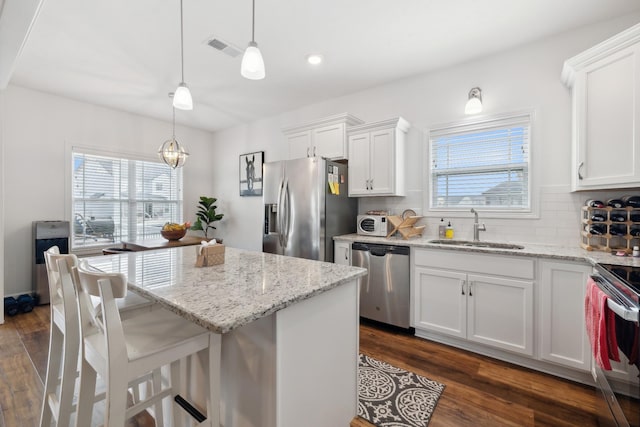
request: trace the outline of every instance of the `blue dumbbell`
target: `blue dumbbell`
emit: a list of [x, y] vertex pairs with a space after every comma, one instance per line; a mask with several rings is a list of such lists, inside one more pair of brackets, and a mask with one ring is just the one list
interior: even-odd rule
[[19, 311], [23, 313], [27, 313], [32, 311], [34, 307], [34, 300], [32, 296], [27, 294], [24, 294], [19, 296], [17, 300]]
[[19, 313], [19, 308], [17, 300], [13, 297], [5, 297], [4, 300], [4, 309], [5, 313], [9, 316], [13, 316]]

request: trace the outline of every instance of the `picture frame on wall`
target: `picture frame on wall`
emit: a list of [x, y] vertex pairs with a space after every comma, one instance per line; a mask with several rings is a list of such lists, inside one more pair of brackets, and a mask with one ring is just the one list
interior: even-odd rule
[[239, 157], [239, 174], [240, 196], [262, 196], [263, 192], [262, 177], [262, 167], [264, 160], [264, 151], [242, 154]]

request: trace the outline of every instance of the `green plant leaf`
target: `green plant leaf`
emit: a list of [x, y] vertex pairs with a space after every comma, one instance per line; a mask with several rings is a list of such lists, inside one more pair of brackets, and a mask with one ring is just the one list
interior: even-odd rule
[[200, 196], [198, 207], [196, 214], [197, 219], [191, 228], [193, 230], [203, 230], [206, 238], [208, 238], [207, 233], [209, 229], [216, 229], [213, 223], [220, 220], [225, 216], [216, 212], [217, 207], [215, 204], [217, 200], [216, 198], [204, 196]]

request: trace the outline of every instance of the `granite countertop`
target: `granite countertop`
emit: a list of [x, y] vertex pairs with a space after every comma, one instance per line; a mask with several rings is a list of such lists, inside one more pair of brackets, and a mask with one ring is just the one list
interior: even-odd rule
[[357, 233], [333, 237], [335, 241], [339, 241], [373, 243], [399, 245], [422, 248], [437, 249], [492, 254], [532, 257], [590, 263], [594, 265], [598, 263], [640, 267], [640, 258], [635, 258], [628, 256], [621, 257], [604, 252], [588, 251], [578, 246], [564, 246], [509, 242], [521, 245], [524, 249], [504, 249], [480, 247], [472, 247], [430, 243], [434, 239], [421, 237], [405, 240], [400, 237], [393, 237], [389, 238], [357, 235]]
[[307, 299], [365, 275], [366, 269], [225, 247], [225, 264], [201, 268], [195, 267], [196, 250], [193, 246], [167, 249], [125, 253], [114, 255], [85, 258], [92, 266], [106, 272], [121, 272], [127, 275], [130, 289], [157, 302], [174, 312], [214, 332], [225, 333], [301, 301]]

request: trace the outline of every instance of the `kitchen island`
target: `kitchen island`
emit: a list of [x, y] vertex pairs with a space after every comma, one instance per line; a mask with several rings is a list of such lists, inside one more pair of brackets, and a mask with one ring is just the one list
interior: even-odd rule
[[[218, 266], [195, 268], [196, 250], [193, 246], [88, 258], [89, 265], [107, 272], [121, 272], [127, 275], [130, 289], [157, 302], [164, 307], [222, 337], [219, 363], [215, 361], [209, 365], [220, 371], [220, 424], [226, 427], [346, 426], [356, 414], [357, 395], [358, 317], [358, 279], [367, 273], [364, 269], [277, 255], [226, 248], [225, 263]], [[198, 375], [192, 375], [192, 380], [197, 383]]]

